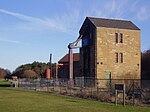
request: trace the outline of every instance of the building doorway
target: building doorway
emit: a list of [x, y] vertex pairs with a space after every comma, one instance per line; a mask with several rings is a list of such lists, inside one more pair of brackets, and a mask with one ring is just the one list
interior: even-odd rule
[[106, 86], [107, 88], [111, 88], [111, 73], [112, 72], [108, 71], [106, 73]]

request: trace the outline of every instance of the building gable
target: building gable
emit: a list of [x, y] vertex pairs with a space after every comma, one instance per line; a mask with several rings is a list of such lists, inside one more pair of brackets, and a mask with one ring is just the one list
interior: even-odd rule
[[140, 30], [137, 26], [130, 21], [124, 20], [111, 19], [101, 18], [87, 17], [86, 18], [79, 32], [80, 33], [84, 32], [82, 31], [87, 29], [84, 28], [90, 24], [91, 26], [91, 24], [95, 26], [95, 27], [99, 27], [114, 28], [124, 29], [135, 30]]

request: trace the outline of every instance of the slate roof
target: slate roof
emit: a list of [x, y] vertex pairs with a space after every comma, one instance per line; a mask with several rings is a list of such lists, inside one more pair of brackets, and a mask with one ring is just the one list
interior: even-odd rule
[[[68, 54], [65, 55], [65, 56], [58, 61], [58, 63], [65, 63], [69, 61], [68, 58]], [[80, 59], [80, 53], [74, 53], [73, 56], [73, 61], [79, 61]]]
[[96, 27], [100, 27], [113, 28], [127, 29], [134, 30], [140, 30], [135, 24], [130, 21], [124, 20], [110, 19], [102, 18], [88, 17], [85, 19], [89, 19]]

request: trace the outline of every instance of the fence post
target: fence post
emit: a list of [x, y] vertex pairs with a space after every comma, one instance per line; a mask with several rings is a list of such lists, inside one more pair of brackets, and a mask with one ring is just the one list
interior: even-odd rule
[[47, 93], [48, 91], [48, 80], [46, 80], [47, 88]]
[[92, 85], [91, 87], [91, 99], [93, 96], [92, 92], [93, 94], [92, 89]]
[[115, 91], [115, 103], [117, 106], [118, 95], [117, 88]]
[[59, 83], [60, 95], [61, 93], [61, 82], [59, 82]]
[[35, 92], [37, 89], [37, 78], [35, 81]]
[[53, 92], [55, 92], [55, 84], [56, 82], [53, 78], [54, 82], [53, 87]]
[[29, 82], [30, 86], [30, 91], [31, 89], [31, 82], [32, 84], [31, 79], [29, 79], [30, 84]]
[[134, 80], [133, 78], [133, 105], [135, 105], [135, 88], [134, 85], [135, 87]]
[[71, 95], [71, 84], [70, 86], [70, 97]]
[[80, 94], [83, 99], [82, 88], [84, 87], [80, 87]]
[[123, 94], [123, 106], [125, 106], [125, 92], [126, 88], [125, 90], [125, 85], [124, 83]]
[[100, 99], [98, 98], [99, 94], [98, 82], [96, 83], [97, 85], [97, 100]]

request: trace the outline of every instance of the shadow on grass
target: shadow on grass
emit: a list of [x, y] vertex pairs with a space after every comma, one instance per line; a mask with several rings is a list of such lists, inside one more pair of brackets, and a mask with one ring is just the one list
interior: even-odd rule
[[0, 87], [10, 87], [11, 85], [12, 84], [8, 81], [4, 80], [0, 80]]
[[0, 87], [11, 87], [11, 85], [9, 84], [0, 84]]
[[76, 102], [78, 101], [72, 100], [65, 100], [68, 102]]

